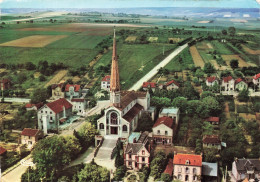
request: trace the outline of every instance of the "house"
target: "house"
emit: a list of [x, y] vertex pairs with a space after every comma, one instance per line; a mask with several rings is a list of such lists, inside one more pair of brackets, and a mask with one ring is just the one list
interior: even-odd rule
[[70, 100], [73, 98], [80, 98], [82, 93], [81, 88], [81, 86], [79, 85], [75, 85], [67, 84], [65, 87], [65, 96], [66, 98], [70, 98]]
[[163, 173], [168, 174], [171, 176], [173, 175], [173, 159], [169, 158], [168, 163]]
[[42, 131], [38, 129], [24, 128], [21, 134], [21, 142], [22, 144], [26, 144], [29, 149], [33, 149], [31, 148], [33, 147], [35, 143], [37, 143], [39, 139], [43, 138], [43, 136], [44, 136]]
[[219, 117], [210, 117], [206, 119], [206, 121], [213, 125], [219, 125]]
[[150, 161], [150, 147], [148, 139], [148, 132], [144, 132], [139, 135], [137, 135], [134, 133], [133, 132], [134, 137], [129, 136], [130, 140], [129, 139], [124, 149], [124, 163], [127, 168], [130, 169], [138, 170], [145, 166], [149, 167]]
[[110, 89], [110, 75], [106, 75], [101, 81], [101, 89], [109, 91]]
[[2, 156], [6, 154], [7, 152], [8, 151], [4, 148], [0, 146], [0, 156]]
[[218, 182], [218, 163], [212, 163], [206, 162], [202, 162], [202, 174], [204, 181], [211, 182]]
[[27, 111], [35, 110], [36, 111], [44, 105], [41, 101], [40, 103], [35, 104], [27, 103], [25, 106], [25, 107]]
[[47, 131], [50, 130], [55, 130], [57, 131], [60, 124], [61, 123], [62, 123], [67, 120], [66, 119], [72, 115], [72, 109], [73, 105], [68, 101], [64, 98], [62, 98], [52, 102], [46, 104], [38, 110], [37, 114], [38, 116], [38, 128], [41, 130], [43, 130], [44, 134], [47, 134]]
[[159, 117], [163, 117], [165, 116], [175, 119], [173, 118], [177, 118], [175, 120], [177, 125], [178, 125], [180, 112], [179, 108], [173, 107], [165, 107], [161, 109], [159, 115]]
[[153, 92], [154, 92], [157, 86], [155, 82], [143, 82], [142, 88], [144, 88], [142, 89], [146, 91], [149, 90], [151, 88]]
[[71, 99], [71, 101], [70, 101], [73, 106], [73, 112], [76, 112], [78, 116], [79, 115], [84, 116], [86, 108], [86, 101], [85, 99], [77, 98], [73, 98], [75, 99]]
[[233, 177], [235, 181], [241, 181], [247, 178], [247, 179], [252, 180], [256, 179], [260, 180], [260, 161], [259, 157], [258, 159], [238, 159], [236, 158], [234, 162], [232, 164], [232, 169], [231, 174], [232, 172], [232, 179]]
[[51, 99], [54, 100], [61, 99], [59, 98], [64, 98], [65, 96], [64, 90], [65, 88], [64, 83], [59, 83], [61, 84], [53, 84], [51, 87], [52, 91], [52, 95]]
[[[120, 88], [119, 72], [118, 63], [118, 57], [116, 53], [116, 39], [114, 34], [113, 46], [112, 63], [111, 67], [110, 90], [110, 106], [105, 109], [104, 114], [97, 122], [97, 128], [101, 136], [111, 136], [122, 139], [126, 139], [137, 127], [139, 118], [141, 117], [142, 112], [149, 112], [153, 110], [150, 107], [150, 95], [148, 91], [142, 92], [144, 91], [122, 91]], [[153, 115], [151, 112], [150, 114], [152, 117]]]
[[216, 135], [205, 135], [203, 138], [203, 148], [215, 148], [220, 150], [221, 148], [221, 142], [218, 136]]
[[8, 79], [1, 79], [0, 82], [0, 90], [6, 90], [10, 89], [11, 85], [11, 81]]
[[172, 118], [165, 116], [158, 118], [154, 125], [153, 126], [152, 131], [153, 129], [152, 135], [153, 133], [153, 139], [158, 145], [158, 143], [167, 144], [172, 144], [173, 142], [173, 137], [177, 128], [176, 119], [177, 118]]
[[178, 180], [185, 182], [189, 182], [200, 181], [199, 175], [200, 177], [202, 174], [202, 157], [201, 155], [185, 154], [176, 154], [174, 157], [173, 163], [174, 169], [174, 173], [173, 171], [174, 176], [176, 176]]
[[253, 78], [253, 84], [259, 88], [260, 88], [260, 73], [256, 74]]
[[224, 91], [233, 91], [235, 88], [235, 80], [231, 77], [233, 76], [227, 76], [229, 77], [224, 77], [222, 78], [222, 82], [221, 87], [222, 87]]
[[167, 90], [171, 90], [178, 89], [180, 87], [179, 83], [174, 80], [172, 80], [168, 82], [165, 84], [165, 86]]
[[235, 80], [235, 90], [240, 91], [244, 90], [245, 88], [247, 91], [248, 85], [243, 79], [239, 78]]
[[209, 87], [211, 87], [215, 85], [215, 84], [219, 84], [217, 78], [214, 76], [210, 77], [207, 77], [206, 81], [206, 85]]

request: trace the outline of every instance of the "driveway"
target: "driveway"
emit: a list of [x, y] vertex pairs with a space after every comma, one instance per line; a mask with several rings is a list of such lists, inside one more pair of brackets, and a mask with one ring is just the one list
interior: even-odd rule
[[149, 80], [154, 76], [155, 76], [160, 68], [165, 66], [175, 57], [181, 52], [188, 46], [188, 44], [184, 44], [186, 45], [181, 46], [173, 51], [172, 53], [163, 60], [149, 72], [142, 78], [133, 85], [129, 90], [132, 91], [130, 90], [134, 90], [136, 91], [142, 87], [143, 83], [143, 82], [147, 82]]

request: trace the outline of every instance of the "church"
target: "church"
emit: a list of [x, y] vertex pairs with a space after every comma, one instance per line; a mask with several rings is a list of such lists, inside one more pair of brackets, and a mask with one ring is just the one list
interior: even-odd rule
[[104, 116], [100, 118], [97, 122], [97, 127], [99, 131], [101, 136], [114, 136], [120, 138], [127, 138], [137, 127], [139, 118], [141, 117], [142, 112], [149, 112], [153, 120], [154, 118], [154, 108], [150, 106], [150, 96], [149, 92], [133, 91], [120, 91], [120, 84], [118, 62], [116, 46], [116, 40], [115, 31], [114, 29], [113, 47], [112, 60], [110, 82], [110, 105], [107, 109], [106, 107]]

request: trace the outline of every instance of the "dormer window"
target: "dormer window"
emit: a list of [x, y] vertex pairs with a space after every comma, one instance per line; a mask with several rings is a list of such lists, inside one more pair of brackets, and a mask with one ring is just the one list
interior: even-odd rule
[[190, 164], [190, 161], [188, 160], [186, 160], [185, 164], [188, 165]]

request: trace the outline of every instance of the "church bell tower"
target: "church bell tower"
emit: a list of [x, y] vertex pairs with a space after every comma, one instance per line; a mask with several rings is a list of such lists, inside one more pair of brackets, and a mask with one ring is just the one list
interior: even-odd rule
[[120, 88], [119, 72], [117, 56], [116, 45], [116, 41], [115, 28], [114, 30], [113, 47], [112, 61], [111, 70], [110, 88], [110, 104], [116, 106], [116, 107], [120, 107], [120, 97], [121, 99]]

